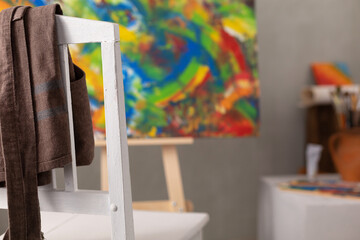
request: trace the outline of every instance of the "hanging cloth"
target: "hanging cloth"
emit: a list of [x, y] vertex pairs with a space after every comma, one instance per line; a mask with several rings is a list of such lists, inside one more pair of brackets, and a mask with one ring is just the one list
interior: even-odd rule
[[[6, 184], [8, 200], [9, 218], [9, 228], [4, 239], [19, 240], [37, 240], [42, 239], [40, 213], [37, 186], [50, 183], [50, 177], [49, 170], [62, 167], [71, 162], [71, 152], [68, 117], [64, 89], [61, 79], [60, 63], [57, 42], [55, 14], [62, 14], [60, 6], [55, 4], [47, 6], [34, 8], [21, 6], [6, 9], [0, 12], [0, 145], [1, 149], [0, 160], [0, 181]], [[73, 65], [70, 57], [70, 68], [71, 88], [77, 165], [87, 165], [91, 163], [94, 153], [94, 142], [89, 104], [84, 71]]]

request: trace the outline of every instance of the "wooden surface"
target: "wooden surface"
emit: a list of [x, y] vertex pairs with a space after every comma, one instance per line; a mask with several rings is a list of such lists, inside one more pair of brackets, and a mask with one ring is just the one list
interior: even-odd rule
[[133, 202], [133, 209], [140, 210], [153, 211], [172, 212], [173, 210], [173, 205], [171, 201], [167, 200], [159, 200], [157, 201], [139, 201]]
[[108, 191], [109, 187], [108, 182], [108, 169], [107, 158], [107, 154], [106, 147], [102, 147], [101, 149], [100, 158], [100, 180], [101, 190], [104, 191]]
[[183, 212], [188, 210], [186, 208], [185, 197], [183, 187], [181, 172], [176, 146], [172, 145], [162, 146], [162, 153], [164, 170], [169, 200], [170, 200], [175, 211]]
[[[176, 145], [187, 145], [195, 143], [193, 138], [155, 138], [153, 139], [128, 139], [128, 146], [161, 146], [162, 152], [162, 157], [169, 200], [133, 202], [133, 208], [139, 210], [152, 210], [163, 211], [178, 212], [193, 211], [193, 205], [191, 201], [185, 199], [182, 180], [181, 172]], [[95, 145], [101, 148], [101, 189], [107, 191], [108, 189], [108, 180], [107, 169], [108, 169], [106, 157], [106, 141], [102, 140], [96, 140]]]
[[[185, 138], [159, 138], [139, 139], [129, 138], [128, 141], [128, 145], [131, 146], [155, 146], [174, 145], [189, 145], [194, 143], [194, 139], [192, 138], [187, 137]], [[101, 147], [105, 147], [106, 145], [106, 141], [97, 139], [95, 141], [95, 146]]]
[[[156, 211], [174, 212], [178, 212], [174, 206], [174, 202], [169, 200], [160, 200], [158, 201], [139, 201], [133, 202], [133, 209], [139, 210]], [[188, 200], [185, 201], [186, 208], [186, 212], [192, 212], [194, 211], [194, 207], [192, 202]]]
[[314, 106], [307, 109], [306, 124], [306, 143], [313, 143], [322, 145], [323, 149], [319, 163], [319, 171], [322, 173], [332, 173], [336, 172], [336, 171], [331, 155], [329, 151], [328, 143], [330, 136], [338, 130], [338, 127], [335, 113], [333, 107], [330, 105], [324, 105], [322, 106]]
[[[177, 150], [175, 145], [161, 145], [165, 140], [151, 139], [146, 139], [146, 141], [142, 140], [137, 141], [135, 146], [144, 145], [156, 145], [160, 144], [162, 150], [162, 157], [168, 195], [169, 199], [167, 200], [133, 202], [133, 208], [139, 210], [154, 210], [159, 211], [182, 212], [188, 212], [194, 209], [192, 202], [186, 199], [184, 194], [182, 178], [179, 160]], [[107, 173], [108, 165], [107, 167], [106, 146], [101, 142], [97, 142], [97, 146], [101, 147], [101, 164], [100, 162], [101, 170], [101, 190], [108, 191], [108, 177]], [[179, 138], [177, 139], [170, 139], [166, 142], [187, 144], [191, 144], [194, 140], [192, 138], [184, 139]]]
[[[134, 211], [135, 233], [136, 240], [202, 240], [201, 235], [203, 227], [205, 226], [209, 219], [208, 214], [198, 213], [188, 213], [184, 214], [176, 213], [162, 213], [156, 212]], [[105, 216], [85, 215], [62, 213], [42, 213], [42, 229], [45, 234], [45, 238], [51, 240], [63, 240], [67, 239], [72, 240], [111, 240], [111, 227], [110, 218]]]

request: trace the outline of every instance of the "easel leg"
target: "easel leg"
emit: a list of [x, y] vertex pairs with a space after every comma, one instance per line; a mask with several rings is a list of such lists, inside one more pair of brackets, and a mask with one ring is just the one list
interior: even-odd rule
[[101, 148], [100, 164], [101, 172], [101, 190], [106, 191], [108, 191], [108, 177], [107, 160], [107, 154], [106, 147], [104, 146], [102, 147]]
[[179, 212], [187, 211], [185, 198], [184, 195], [183, 186], [180, 167], [177, 151], [176, 147], [172, 145], [162, 145], [162, 152], [164, 169], [169, 199], [171, 201], [175, 211], [181, 211]]
[[[161, 201], [152, 201], [134, 202], [133, 209], [144, 210], [155, 210], [159, 211], [182, 212], [193, 212], [193, 205], [191, 201], [186, 201], [185, 199], [182, 180], [181, 171], [176, 146], [172, 145], [162, 145], [162, 155], [167, 188], [169, 200]], [[107, 161], [107, 157], [106, 146], [102, 146], [101, 149], [100, 163], [101, 173], [101, 190], [108, 191], [108, 178]]]

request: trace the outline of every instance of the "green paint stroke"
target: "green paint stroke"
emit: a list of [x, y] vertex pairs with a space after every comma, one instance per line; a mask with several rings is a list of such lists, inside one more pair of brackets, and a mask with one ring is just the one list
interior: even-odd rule
[[235, 109], [241, 113], [244, 117], [250, 120], [251, 120], [252, 124], [254, 123], [257, 117], [257, 109], [255, 108], [244, 99], [240, 99], [235, 105]]
[[149, 102], [155, 103], [158, 102], [168, 99], [168, 98], [173, 96], [178, 92], [183, 91], [184, 87], [188, 85], [189, 83], [193, 78], [195, 76], [198, 69], [201, 65], [196, 60], [196, 58], [192, 58], [187, 67], [177, 80], [178, 81], [172, 81], [161, 89], [161, 91], [156, 92], [155, 95], [152, 95], [147, 98]]

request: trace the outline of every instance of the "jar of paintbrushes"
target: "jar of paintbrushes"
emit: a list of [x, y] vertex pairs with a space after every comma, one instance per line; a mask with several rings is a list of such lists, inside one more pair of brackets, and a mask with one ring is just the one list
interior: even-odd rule
[[331, 95], [333, 104], [336, 114], [339, 130], [339, 131], [332, 135], [329, 140], [329, 149], [336, 168], [344, 181], [360, 182], [360, 126], [359, 128], [360, 120], [360, 98], [359, 93], [342, 92], [339, 86]]
[[359, 93], [351, 92], [345, 92], [341, 91], [340, 87], [337, 87], [336, 91], [332, 92], [331, 95], [332, 102], [335, 110], [339, 129], [341, 130], [346, 129], [350, 129], [355, 127], [359, 127], [360, 123], [360, 98]]

